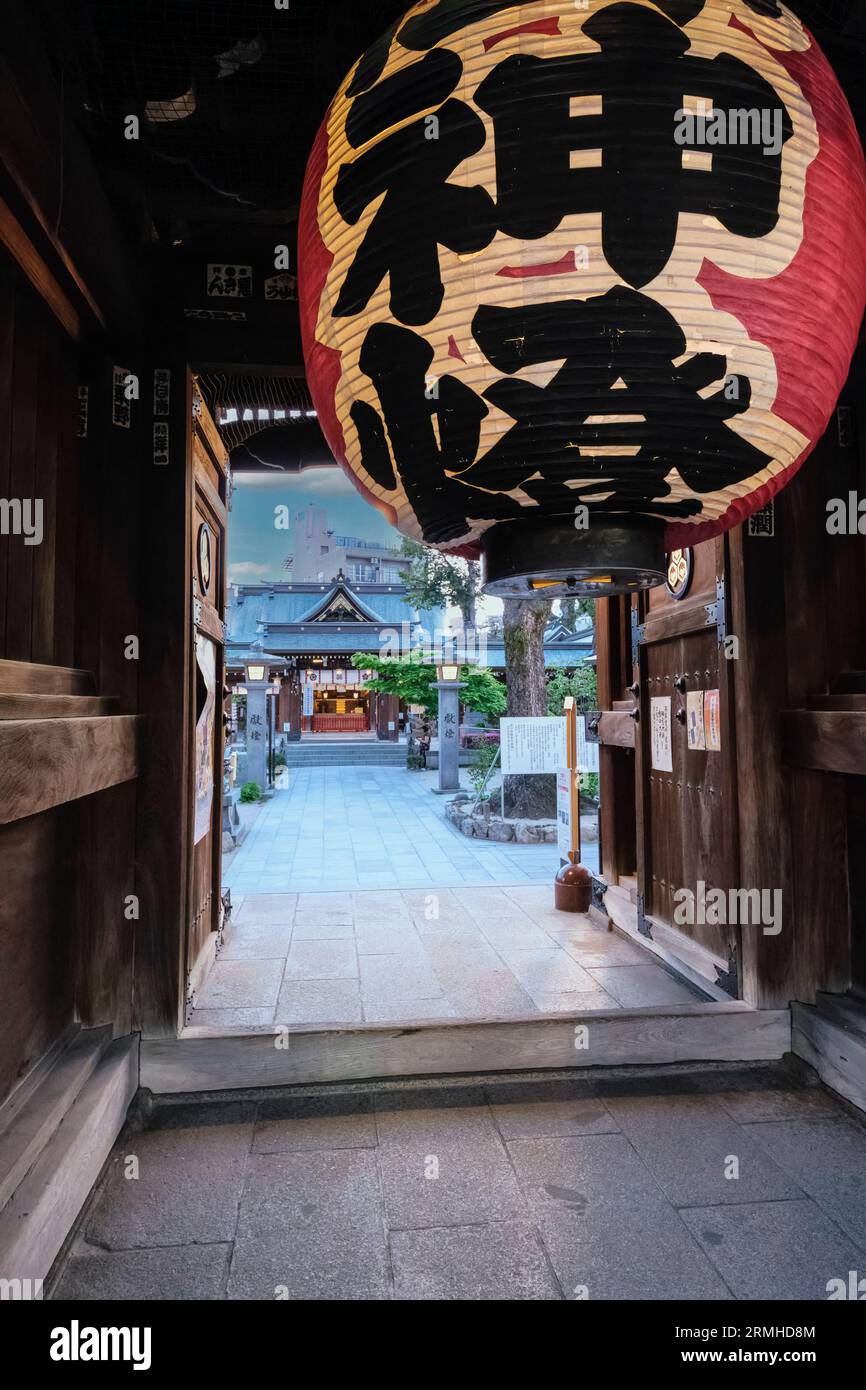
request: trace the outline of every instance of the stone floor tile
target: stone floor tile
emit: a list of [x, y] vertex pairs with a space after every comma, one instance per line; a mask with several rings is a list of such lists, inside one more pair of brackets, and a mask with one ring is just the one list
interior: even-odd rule
[[228, 1288], [228, 1298], [248, 1300], [316, 1300], [349, 1301], [380, 1300], [390, 1297], [389, 1271], [375, 1153], [363, 1150], [340, 1150], [331, 1152], [252, 1155], [240, 1210]]
[[326, 1095], [310, 1097], [285, 1097], [262, 1101], [259, 1105], [252, 1146], [253, 1153], [278, 1153], [376, 1148], [378, 1142], [375, 1117], [371, 1098], [363, 1095]]
[[298, 895], [293, 892], [276, 894], [262, 894], [250, 893], [245, 895], [243, 904], [234, 915], [235, 922], [266, 922], [272, 924], [286, 923], [290, 925], [293, 919]]
[[618, 1132], [619, 1126], [603, 1101], [587, 1097], [585, 1082], [551, 1081], [500, 1083], [487, 1087], [486, 1094], [496, 1125], [505, 1140], [540, 1137], [567, 1137], [591, 1134]]
[[[158, 1129], [128, 1136], [84, 1229], [87, 1242], [113, 1249], [122, 1249], [230, 1241], [234, 1236], [246, 1162], [252, 1139], [253, 1119], [244, 1123], [199, 1125]], [[126, 1179], [124, 1159], [132, 1155], [138, 1159], [138, 1179]]]
[[252, 1008], [273, 1006], [276, 1002], [285, 966], [285, 958], [274, 959], [234, 960], [217, 960], [201, 989], [196, 996], [196, 1006], [201, 1009], [222, 1008]]
[[786, 1171], [861, 1248], [866, 1254], [866, 1125], [845, 1115], [846, 1118], [817, 1121], [804, 1120], [750, 1125], [748, 1131], [777, 1164]]
[[358, 978], [340, 979], [288, 979], [283, 982], [275, 1012], [275, 1022], [286, 1026], [298, 1028], [306, 1025], [358, 1023], [364, 1019]]
[[392, 1232], [390, 1242], [395, 1284], [395, 1298], [400, 1300], [461, 1301], [537, 1301], [562, 1299], [562, 1294], [553, 1276], [535, 1231], [528, 1222], [510, 1221], [496, 1224]]
[[408, 1000], [404, 999], [365, 1001], [363, 1005], [364, 1021], [370, 1023], [395, 1024], [417, 1024], [444, 1019], [451, 1019], [460, 1017], [453, 1004], [443, 995], [434, 997]]
[[94, 1249], [70, 1259], [52, 1296], [52, 1301], [188, 1301], [221, 1299], [226, 1277], [231, 1246], [225, 1243], [175, 1246], [145, 1250], [106, 1252]]
[[274, 1005], [265, 1007], [194, 1009], [189, 1020], [189, 1027], [205, 1027], [233, 1031], [257, 1030], [266, 1031], [272, 1026], [274, 1018]]
[[818, 1086], [789, 1090], [778, 1090], [770, 1088], [762, 1090], [749, 1090], [715, 1093], [715, 1100], [739, 1123], [744, 1124], [801, 1119], [831, 1119], [844, 1118], [846, 1113], [840, 1104]]
[[351, 913], [328, 909], [319, 910], [315, 908], [299, 907], [296, 912], [293, 930], [293, 940], [351, 940], [354, 935], [354, 925]]
[[567, 993], [591, 993], [597, 990], [602, 983], [580, 967], [566, 952], [556, 947], [552, 946], [541, 950], [506, 950], [502, 952], [508, 966], [531, 996]]
[[863, 1269], [862, 1253], [813, 1201], [802, 1200], [680, 1210], [680, 1217], [706, 1253], [736, 1297], [742, 1300], [827, 1300], [830, 1280], [841, 1279], [847, 1285], [850, 1270]]
[[653, 964], [640, 965], [616, 966], [592, 969], [592, 976], [600, 986], [626, 1008], [639, 1008], [670, 1004], [701, 1002], [705, 998], [697, 989], [671, 975], [660, 966]]
[[390, 1093], [376, 1098], [379, 1151], [387, 1222], [392, 1231], [506, 1220], [525, 1213], [523, 1201], [502, 1143], [480, 1090]]
[[361, 992], [365, 1004], [386, 1004], [395, 1001], [410, 1001], [442, 997], [444, 991], [429, 961], [425, 957], [414, 954], [405, 955], [359, 956]]
[[285, 980], [332, 980], [358, 978], [358, 963], [353, 940], [294, 940], [285, 964]]
[[219, 960], [224, 961], [251, 960], [261, 960], [285, 958], [291, 944], [293, 929], [289, 923], [277, 924], [261, 922], [238, 922], [228, 936], [227, 944], [220, 950]]
[[590, 1137], [511, 1140], [508, 1146], [522, 1188], [530, 1204], [565, 1297], [592, 1300], [647, 1300], [728, 1299], [730, 1292], [706, 1255], [702, 1252], [624, 1135], [601, 1134]]
[[[787, 1200], [804, 1197], [803, 1188], [768, 1156], [752, 1128], [740, 1126], [709, 1096], [635, 1096], [605, 1098], [609, 1110], [673, 1204], [677, 1207]], [[739, 1177], [727, 1177], [726, 1172], [733, 1172], [732, 1158], [738, 1161]]]

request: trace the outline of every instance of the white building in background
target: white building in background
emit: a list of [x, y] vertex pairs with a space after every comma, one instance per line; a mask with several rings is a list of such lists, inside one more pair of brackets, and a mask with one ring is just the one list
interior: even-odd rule
[[411, 561], [384, 544], [337, 533], [329, 529], [326, 510], [311, 503], [305, 509], [295, 513], [293, 520], [293, 551], [284, 562], [284, 568], [293, 581], [301, 583], [328, 582], [341, 571], [350, 584], [402, 584]]

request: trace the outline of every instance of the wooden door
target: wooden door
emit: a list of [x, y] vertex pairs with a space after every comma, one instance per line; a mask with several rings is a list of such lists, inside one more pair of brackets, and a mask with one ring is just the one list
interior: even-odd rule
[[222, 922], [221, 871], [223, 755], [224, 748], [225, 614], [227, 546], [227, 455], [215, 424], [193, 380], [191, 425], [193, 478], [190, 549], [193, 648], [190, 659], [192, 736], [190, 742], [192, 780], [187, 968], [187, 997], [189, 1002], [211, 966]]
[[680, 586], [662, 587], [636, 601], [635, 658], [635, 676], [640, 688], [640, 734], [637, 740], [638, 922], [640, 932], [724, 991], [737, 994], [738, 929], [705, 904], [713, 889], [738, 888], [733, 728], [729, 700], [731, 648], [726, 648], [725, 542], [721, 540], [696, 547], [672, 579], [681, 578]]

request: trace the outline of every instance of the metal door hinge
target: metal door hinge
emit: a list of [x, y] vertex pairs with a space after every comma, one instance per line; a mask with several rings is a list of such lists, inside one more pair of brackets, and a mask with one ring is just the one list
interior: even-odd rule
[[632, 607], [631, 612], [632, 663], [633, 666], [637, 665], [639, 658], [639, 645], [645, 641], [645, 625], [639, 622], [638, 610]]
[[716, 599], [714, 603], [705, 605], [707, 615], [706, 626], [715, 626], [717, 631], [717, 638], [719, 647], [723, 644], [727, 636], [726, 599], [726, 593], [725, 582], [723, 578], [716, 578]]
[[608, 890], [609, 886], [605, 880], [599, 875], [592, 875], [592, 905], [597, 908], [599, 912], [607, 914], [604, 904], [604, 896]]
[[739, 998], [739, 980], [738, 951], [736, 945], [730, 945], [729, 950], [728, 967], [727, 971], [723, 970], [716, 966], [717, 986], [733, 998]]
[[639, 894], [637, 898], [637, 928], [639, 933], [650, 940], [652, 939], [652, 932], [651, 925], [645, 914], [645, 900], [643, 894]]

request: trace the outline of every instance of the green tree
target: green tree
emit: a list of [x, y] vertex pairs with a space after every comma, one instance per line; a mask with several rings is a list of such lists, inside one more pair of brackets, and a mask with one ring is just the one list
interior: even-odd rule
[[[435, 715], [438, 707], [438, 694], [434, 687], [437, 677], [436, 666], [424, 661], [422, 653], [416, 651], [405, 658], [387, 658], [357, 651], [352, 658], [354, 668], [374, 670], [375, 678], [367, 682], [369, 689], [395, 695], [408, 704], [420, 706], [428, 713]], [[506, 691], [501, 682], [488, 670], [472, 666], [463, 666], [460, 670], [460, 680], [466, 683], [461, 693], [461, 701], [464, 705], [489, 717], [494, 717], [503, 713], [506, 707]]]
[[[549, 622], [552, 608], [552, 601], [536, 598], [505, 598], [503, 620], [507, 691], [507, 712], [509, 717], [540, 717], [548, 713], [544, 651], [544, 634]], [[554, 778], [545, 774], [504, 777], [505, 815], [517, 818], [542, 818], [555, 812], [556, 791]]]
[[412, 564], [404, 580], [408, 599], [419, 610], [434, 609], [451, 605], [460, 609], [465, 628], [474, 628], [476, 624], [476, 605], [480, 587], [479, 567], [477, 563], [448, 555], [408, 538], [403, 538], [402, 553], [411, 559]]
[[547, 688], [548, 710], [551, 715], [561, 715], [565, 698], [570, 695], [574, 697], [579, 709], [597, 708], [597, 691], [596, 674], [594, 668], [587, 664], [579, 667], [570, 675], [563, 670], [557, 669], [548, 673]]
[[595, 600], [591, 598], [573, 598], [560, 600], [560, 617], [571, 632], [575, 632], [584, 625], [584, 621], [588, 618], [594, 625], [595, 619]]

